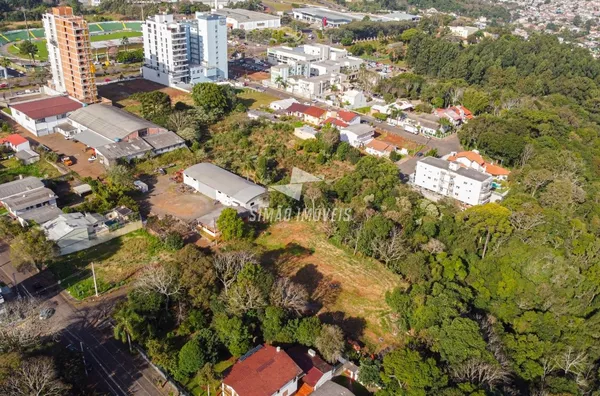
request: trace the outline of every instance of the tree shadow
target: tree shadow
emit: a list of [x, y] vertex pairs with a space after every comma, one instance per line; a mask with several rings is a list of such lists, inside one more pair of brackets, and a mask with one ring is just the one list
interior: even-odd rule
[[314, 250], [306, 248], [298, 243], [290, 242], [283, 248], [268, 251], [263, 254], [260, 259], [261, 263], [268, 269], [275, 270], [280, 263], [284, 263], [291, 260], [299, 260], [308, 257], [314, 253]]
[[334, 305], [338, 298], [342, 290], [341, 283], [333, 279], [333, 275], [325, 275], [319, 271], [317, 266], [313, 264], [307, 264], [296, 272], [292, 279], [293, 282], [303, 285], [306, 289], [310, 297], [308, 309], [313, 312], [318, 312], [324, 307], [328, 307]]
[[337, 311], [333, 312], [326, 312], [319, 315], [320, 322], [339, 326], [343, 330], [346, 335], [354, 340], [358, 340], [363, 336], [366, 325], [366, 321], [364, 318], [354, 317], [348, 317], [345, 312]]

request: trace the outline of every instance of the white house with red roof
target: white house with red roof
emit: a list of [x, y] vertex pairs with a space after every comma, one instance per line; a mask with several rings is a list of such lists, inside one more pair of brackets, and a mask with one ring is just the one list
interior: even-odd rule
[[267, 345], [262, 345], [253, 349], [243, 356], [235, 363], [222, 381], [221, 394], [225, 396], [269, 396], [273, 395], [290, 396], [297, 392], [299, 380], [303, 373], [302, 369], [295, 363], [285, 351], [278, 347]]
[[12, 116], [18, 124], [22, 126], [30, 132], [37, 136], [42, 136], [54, 133], [54, 127], [66, 121], [67, 116], [84, 105], [66, 96], [60, 96], [19, 103], [10, 106]]
[[9, 148], [16, 153], [25, 150], [30, 150], [30, 144], [28, 140], [22, 136], [17, 134], [12, 134], [0, 139], [0, 144], [4, 145], [4, 146]]
[[349, 111], [342, 110], [338, 110], [335, 115], [333, 113], [332, 116], [334, 116], [345, 123], [349, 125], [357, 125], [361, 123], [361, 116], [356, 113]]
[[304, 375], [301, 379], [301, 385], [297, 395], [308, 395], [325, 384], [328, 381], [332, 379], [335, 369], [321, 358], [314, 350], [301, 346], [294, 346], [286, 351], [291, 358], [302, 370]]
[[498, 165], [486, 162], [477, 150], [471, 150], [473, 151], [453, 152], [446, 158], [446, 160], [459, 163], [461, 166], [485, 173], [497, 180], [507, 180], [510, 171]]
[[453, 106], [446, 108], [435, 109], [435, 113], [438, 117], [447, 119], [449, 121], [455, 126], [465, 123], [474, 118], [472, 112], [464, 106], [460, 105], [461, 106]]

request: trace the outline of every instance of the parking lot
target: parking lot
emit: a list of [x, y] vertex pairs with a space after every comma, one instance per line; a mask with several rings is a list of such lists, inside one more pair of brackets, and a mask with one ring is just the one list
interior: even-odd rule
[[86, 147], [84, 144], [70, 140], [66, 140], [62, 134], [56, 133], [40, 137], [36, 137], [28, 133], [27, 137], [37, 141], [59, 154], [71, 156], [73, 163], [69, 168], [80, 175], [82, 177], [91, 177], [95, 179], [104, 174], [106, 170], [97, 160], [93, 162], [89, 162], [88, 159], [91, 155], [85, 151]]
[[187, 191], [181, 193], [182, 183], [178, 184], [170, 180], [168, 175], [159, 175], [152, 181], [142, 178], [144, 182], [148, 183], [150, 190], [146, 198], [145, 206], [149, 214], [153, 214], [161, 217], [167, 215], [174, 216], [188, 222], [192, 221], [213, 210], [218, 206], [217, 202], [201, 194]]

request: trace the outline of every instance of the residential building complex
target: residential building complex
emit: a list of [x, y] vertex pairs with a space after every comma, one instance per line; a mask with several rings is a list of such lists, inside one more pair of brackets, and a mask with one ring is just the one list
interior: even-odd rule
[[464, 167], [460, 163], [432, 157], [427, 157], [417, 162], [416, 168], [413, 181], [415, 185], [444, 196], [452, 198], [469, 205], [478, 205], [490, 202], [490, 198], [492, 193], [492, 184], [493, 178], [488, 174]]
[[52, 8], [50, 12], [43, 15], [43, 22], [48, 51], [48, 58], [53, 79], [49, 83], [49, 87], [58, 92], [64, 93], [84, 103], [96, 103], [98, 95], [96, 86], [88, 25], [82, 16], [75, 16], [71, 7], [62, 6]]
[[278, 16], [242, 9], [232, 9], [223, 8], [212, 12], [215, 14], [226, 17], [227, 26], [231, 29], [240, 29], [248, 31], [258, 29], [278, 29], [281, 25], [281, 18]]
[[228, 79], [227, 52], [227, 33], [226, 18], [220, 15], [197, 12], [194, 19], [176, 21], [172, 15], [161, 14], [148, 17], [142, 27], [145, 59], [142, 71], [144, 78], [167, 86], [180, 85], [191, 85], [201, 82], [214, 82]]

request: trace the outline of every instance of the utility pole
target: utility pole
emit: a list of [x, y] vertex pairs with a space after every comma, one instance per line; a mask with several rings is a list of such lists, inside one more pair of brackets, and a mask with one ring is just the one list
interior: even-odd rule
[[99, 296], [98, 292], [97, 283], [94, 266], [94, 265], [93, 261], [91, 264], [93, 277], [95, 292], [95, 296], [97, 297]]

